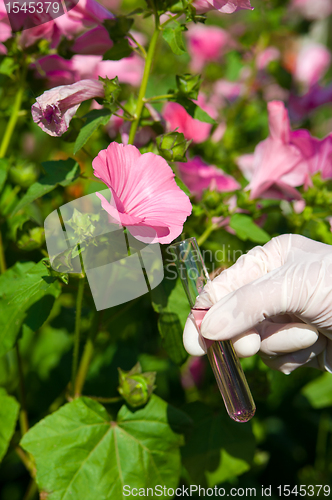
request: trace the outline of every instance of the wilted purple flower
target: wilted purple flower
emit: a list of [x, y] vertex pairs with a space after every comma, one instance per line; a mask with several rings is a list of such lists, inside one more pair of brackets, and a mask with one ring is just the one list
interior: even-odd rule
[[38, 124], [42, 130], [52, 136], [58, 137], [67, 131], [70, 121], [75, 114], [81, 102], [92, 98], [104, 96], [104, 88], [102, 83], [97, 80], [88, 80], [88, 79], [69, 85], [56, 87], [43, 93], [42, 95], [36, 98], [36, 102], [31, 109], [34, 122]]

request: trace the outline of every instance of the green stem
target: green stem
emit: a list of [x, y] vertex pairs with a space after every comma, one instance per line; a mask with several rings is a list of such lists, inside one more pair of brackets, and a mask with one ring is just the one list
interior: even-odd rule
[[96, 311], [89, 334], [89, 335], [85, 345], [83, 353], [78, 370], [75, 382], [74, 398], [80, 397], [86, 378], [92, 357], [94, 349], [94, 342], [99, 330], [99, 315]]
[[198, 246], [200, 246], [204, 243], [211, 233], [217, 229], [219, 225], [215, 224], [210, 224], [203, 233], [198, 239], [197, 242]]
[[32, 479], [29, 484], [28, 489], [27, 489], [24, 497], [23, 500], [31, 500], [34, 498], [36, 498], [36, 494], [38, 493], [38, 488], [36, 483], [34, 479]]
[[161, 25], [161, 28], [163, 28], [168, 24], [171, 22], [176, 20], [184, 14], [184, 12], [181, 12], [177, 14], [176, 15], [171, 17]]
[[33, 479], [36, 475], [36, 470], [33, 462], [30, 458], [28, 454], [24, 452], [24, 450], [18, 445], [14, 447], [16, 453], [26, 468], [29, 472]]
[[137, 46], [140, 51], [142, 56], [145, 58], [147, 57], [147, 54], [145, 48], [136, 40], [132, 34], [128, 33], [127, 35]]
[[154, 101], [167, 99], [175, 97], [174, 96], [174, 94], [163, 94], [165, 95], [161, 95], [148, 98], [144, 99], [145, 102], [149, 102]]
[[4, 134], [0, 147], [0, 158], [4, 158], [7, 152], [8, 147], [13, 133], [19, 116], [20, 110], [21, 105], [24, 93], [25, 87], [26, 68], [24, 68], [21, 77], [19, 81], [19, 87], [15, 99], [14, 104], [11, 115]]
[[20, 427], [22, 436], [29, 430], [29, 426], [28, 417], [26, 406], [25, 393], [24, 380], [22, 364], [22, 360], [20, 355], [18, 342], [16, 342], [16, 351], [18, 368], [19, 382], [19, 391], [21, 408], [20, 413], [19, 419], [20, 423]]
[[133, 144], [143, 108], [145, 95], [152, 63], [153, 62], [156, 46], [160, 30], [159, 21], [159, 17], [156, 13], [155, 18], [155, 29], [153, 34], [151, 40], [146, 59], [144, 71], [141, 86], [139, 92], [135, 115], [135, 119], [132, 124], [129, 135], [128, 144]]
[[116, 397], [103, 397], [89, 396], [90, 398], [102, 403], [116, 403], [120, 401], [123, 401], [123, 397], [122, 396]]
[[76, 315], [75, 324], [74, 347], [73, 353], [72, 374], [72, 392], [74, 396], [75, 381], [77, 373], [78, 361], [79, 356], [80, 336], [81, 321], [82, 305], [84, 290], [85, 279], [83, 278], [78, 280], [78, 286], [76, 304]]

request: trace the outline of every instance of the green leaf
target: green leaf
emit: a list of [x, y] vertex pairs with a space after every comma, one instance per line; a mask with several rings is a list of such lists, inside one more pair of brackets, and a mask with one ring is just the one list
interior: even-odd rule
[[182, 36], [183, 28], [179, 23], [174, 23], [174, 27], [167, 27], [162, 31], [162, 35], [164, 39], [169, 45], [174, 53], [177, 55], [183, 55], [186, 51], [183, 40]]
[[75, 142], [74, 149], [74, 154], [76, 154], [85, 144], [91, 136], [100, 125], [107, 125], [112, 113], [108, 109], [102, 108], [103, 109], [92, 110], [83, 117], [86, 118], [86, 122], [81, 129], [77, 138]]
[[14, 59], [10, 57], [6, 57], [1, 61], [0, 66], [0, 74], [5, 74], [3, 75], [11, 76], [14, 72], [19, 66], [14, 60]]
[[255, 450], [255, 441], [250, 424], [239, 424], [234, 422], [225, 414], [216, 414], [208, 407], [200, 403], [192, 403], [185, 406], [186, 412], [190, 415], [194, 422], [192, 431], [186, 440], [186, 444], [181, 451], [184, 466], [188, 473], [191, 484], [212, 487], [221, 482], [228, 480], [249, 470]]
[[104, 60], [118, 60], [129, 57], [133, 51], [133, 49], [130, 45], [127, 39], [121, 39], [121, 40], [114, 44], [113, 47], [106, 52], [103, 57]]
[[305, 385], [301, 391], [301, 392], [309, 401], [313, 408], [319, 409], [328, 407], [332, 406], [332, 379], [330, 373], [324, 373], [324, 374]]
[[218, 123], [202, 109], [198, 106], [191, 100], [179, 94], [176, 98], [176, 102], [183, 106], [185, 108], [189, 115], [196, 119], [207, 123], [214, 124]]
[[188, 188], [185, 184], [179, 177], [175, 176], [174, 180], [175, 180], [176, 183], [182, 190], [188, 196], [192, 195], [191, 194], [190, 190]]
[[0, 159], [0, 192], [2, 191], [5, 181], [6, 181], [9, 167], [9, 163], [7, 159]]
[[19, 404], [13, 396], [9, 396], [3, 388], [0, 388], [0, 420], [1, 424], [0, 431], [0, 462], [5, 455], [14, 432], [19, 410]]
[[230, 219], [230, 226], [236, 233], [239, 238], [245, 241], [249, 239], [249, 240], [254, 242], [263, 244], [269, 241], [271, 238], [269, 234], [254, 223], [250, 216], [243, 214], [233, 214]]
[[48, 275], [45, 267], [42, 261], [37, 264], [33, 262], [17, 263], [0, 276], [0, 356], [9, 351], [14, 345], [22, 325], [34, 332], [41, 327], [49, 315], [53, 306], [55, 298], [59, 295], [61, 290], [58, 281]]
[[198, 120], [206, 123], [215, 124], [216, 122], [212, 117], [201, 108], [198, 106], [197, 105], [194, 114], [194, 118]]
[[16, 206], [10, 215], [12, 216], [20, 210], [31, 204], [32, 202], [56, 188], [59, 185], [64, 187], [72, 183], [78, 176], [80, 172], [78, 163], [73, 159], [69, 158], [66, 160], [50, 161], [42, 163], [42, 165], [46, 173], [46, 175], [30, 186], [26, 193]]
[[188, 354], [184, 348], [182, 339], [184, 326], [188, 315], [191, 310], [181, 283], [177, 278], [174, 287], [174, 280], [165, 278], [161, 284], [152, 291], [153, 308], [160, 314], [158, 320], [158, 328], [163, 341], [163, 345], [169, 356], [176, 364], [181, 365], [186, 361]]
[[153, 394], [148, 404], [142, 409], [132, 411], [125, 406], [120, 409], [116, 421], [112, 421], [105, 408], [95, 401], [86, 397], [77, 399], [67, 404], [54, 413], [38, 423], [26, 433], [21, 442], [22, 447], [34, 456], [36, 463], [38, 484], [40, 489], [48, 494], [48, 500], [77, 500], [97, 498], [101, 500], [121, 500], [126, 498], [124, 485], [139, 488], [154, 487], [158, 485], [175, 488], [178, 484], [181, 467], [179, 446], [183, 443], [183, 436], [177, 433], [191, 422], [186, 414], [175, 409]]

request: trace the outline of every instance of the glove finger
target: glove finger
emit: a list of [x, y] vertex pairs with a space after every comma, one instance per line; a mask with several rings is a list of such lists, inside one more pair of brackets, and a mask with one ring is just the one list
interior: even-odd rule
[[320, 369], [320, 370], [325, 371], [332, 373], [332, 341], [328, 338], [326, 338], [326, 347], [319, 355], [308, 362], [308, 366]]
[[205, 286], [204, 291], [200, 298], [202, 300], [203, 294], [208, 296], [213, 305], [230, 293], [252, 282], [279, 267], [285, 262], [288, 253], [292, 245], [292, 239], [298, 235], [283, 235], [279, 237], [274, 238], [262, 247], [260, 246], [255, 247], [246, 254], [241, 256], [234, 265], [224, 271], [220, 274], [210, 283]]
[[264, 353], [260, 353], [262, 359], [266, 365], [273, 369], [281, 371], [285, 374], [289, 374], [297, 368], [311, 362], [312, 360], [323, 352], [326, 347], [327, 341], [326, 337], [323, 335], [319, 335], [319, 337], [315, 344], [305, 349], [291, 353], [286, 354], [278, 356], [269, 356]]
[[201, 326], [201, 332], [204, 337], [213, 340], [224, 340], [231, 339], [255, 327], [268, 317], [283, 314], [288, 311], [288, 307], [287, 302], [288, 296], [285, 297], [284, 282], [287, 277], [280, 269], [277, 269], [257, 280], [236, 290], [220, 300], [210, 308], [203, 320]]
[[317, 341], [319, 334], [315, 328], [305, 323], [287, 323], [283, 324], [273, 323], [269, 321], [265, 321], [256, 327], [261, 337], [261, 352], [268, 355], [277, 355], [294, 352], [312, 346]]
[[213, 342], [212, 340], [204, 339], [200, 333], [195, 321], [194, 317], [192, 313], [190, 313], [187, 319], [184, 330], [183, 335], [183, 343], [185, 348], [188, 353], [194, 356], [201, 356], [205, 354], [208, 348]]
[[252, 356], [259, 352], [261, 345], [261, 338], [257, 330], [253, 329], [233, 339], [233, 344], [235, 351], [239, 357], [244, 358]]

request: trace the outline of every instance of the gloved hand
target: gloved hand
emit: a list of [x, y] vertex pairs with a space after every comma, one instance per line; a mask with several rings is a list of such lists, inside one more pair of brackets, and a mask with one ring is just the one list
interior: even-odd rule
[[238, 259], [236, 263], [205, 286], [204, 290], [197, 300], [196, 307], [211, 307], [204, 318], [198, 333], [192, 314], [188, 317], [184, 332], [184, 346], [191, 355], [201, 355], [205, 353], [206, 343], [202, 341], [201, 334], [205, 339], [218, 340], [232, 339], [237, 354], [241, 357], [247, 357], [259, 352], [264, 362], [272, 368], [277, 369], [287, 374], [304, 364], [332, 372], [332, 246], [314, 241], [299, 235], [290, 234], [276, 237], [262, 247], [256, 247]]

